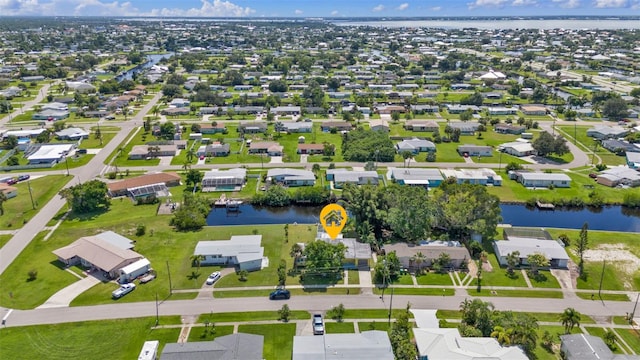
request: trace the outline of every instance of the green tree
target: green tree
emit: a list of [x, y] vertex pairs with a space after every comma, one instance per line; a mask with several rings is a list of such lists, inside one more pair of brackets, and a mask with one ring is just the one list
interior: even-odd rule
[[303, 253], [306, 258], [306, 267], [308, 271], [318, 273], [335, 273], [341, 269], [345, 254], [345, 247], [342, 243], [332, 244], [322, 241], [313, 241], [305, 246]]
[[0, 191], [0, 216], [4, 215], [4, 204], [7, 200], [7, 198], [4, 192]]
[[296, 243], [292, 245], [289, 255], [294, 258], [294, 268], [298, 266], [299, 260], [303, 255], [303, 247], [298, 243]]
[[191, 183], [195, 187], [199, 184], [200, 184], [204, 176], [204, 174], [200, 171], [195, 169], [191, 169], [187, 171], [186, 176], [186, 180], [187, 186], [188, 188]]
[[494, 307], [492, 303], [483, 301], [479, 299], [472, 299], [474, 300], [465, 299], [460, 306], [460, 310], [462, 314], [462, 324], [471, 326], [477, 329], [486, 337], [490, 336], [493, 329], [492, 316], [494, 311]]
[[375, 284], [382, 284], [387, 286], [392, 282], [396, 280], [400, 274], [401, 266], [399, 259], [395, 252], [389, 252], [383, 258], [379, 258], [374, 269], [374, 275], [373, 280]]
[[100, 210], [108, 210], [110, 206], [110, 200], [107, 195], [108, 191], [107, 185], [103, 182], [98, 180], [90, 180], [90, 181], [63, 189], [59, 193], [60, 196], [66, 200], [72, 211], [78, 214], [94, 212]]
[[603, 339], [605, 343], [610, 349], [615, 350], [616, 347], [615, 342], [617, 341], [617, 337], [614, 332], [610, 329], [608, 330], [607, 330], [603, 336]]
[[191, 261], [193, 265], [197, 267], [196, 273], [199, 274], [202, 261], [204, 260], [204, 256], [200, 254], [196, 255], [192, 255], [190, 258]]
[[416, 269], [416, 272], [419, 276], [422, 272], [422, 266], [427, 260], [426, 256], [421, 252], [417, 252], [414, 256], [411, 257], [411, 263], [415, 265]]
[[500, 345], [507, 346], [511, 344], [511, 339], [513, 331], [513, 329], [512, 328], [506, 329], [503, 327], [499, 325], [498, 325], [494, 327], [492, 332], [491, 332], [490, 336], [496, 339], [500, 344]]
[[278, 281], [278, 285], [282, 286], [285, 285], [286, 281], [287, 274], [286, 271], [286, 261], [283, 259], [281, 259], [277, 269]]
[[256, 205], [274, 206], [279, 207], [285, 206], [290, 204], [291, 200], [291, 196], [287, 189], [280, 185], [272, 185], [264, 192], [255, 194], [252, 199], [251, 202]]
[[578, 311], [573, 308], [566, 308], [560, 316], [559, 319], [563, 326], [564, 326], [565, 334], [569, 334], [575, 326], [580, 326], [581, 315]]
[[579, 270], [581, 276], [584, 270], [584, 258], [583, 260], [584, 253], [588, 248], [588, 224], [589, 223], [585, 222], [582, 227], [579, 235], [578, 240], [576, 243], [576, 251], [580, 259], [579, 266]]
[[342, 322], [344, 317], [345, 309], [344, 305], [341, 302], [339, 305], [335, 306], [332, 308], [327, 312], [327, 316], [337, 321], [338, 322]]
[[[388, 208], [386, 216], [381, 212], [376, 214], [386, 220], [385, 222], [395, 235], [409, 242], [415, 242], [426, 239], [429, 236], [435, 211], [433, 203], [429, 197], [428, 191], [421, 187], [408, 187], [395, 184], [388, 187], [385, 192], [383, 200]], [[375, 211], [373, 208], [369, 211]]]
[[531, 268], [531, 272], [534, 276], [538, 276], [538, 271], [540, 267], [546, 267], [549, 265], [549, 261], [544, 254], [540, 253], [532, 253], [534, 254], [529, 254], [527, 257], [527, 262]]
[[241, 270], [237, 273], [239, 277], [239, 280], [246, 283], [248, 276], [248, 271], [246, 270]]
[[612, 120], [619, 120], [627, 116], [628, 116], [628, 111], [627, 104], [625, 100], [619, 97], [615, 97], [609, 99], [605, 101], [602, 107], [602, 114]]
[[4, 147], [9, 150], [14, 149], [18, 144], [18, 139], [17, 137], [13, 135], [10, 135], [4, 139]]
[[286, 304], [285, 304], [280, 308], [282, 309], [278, 310], [279, 319], [284, 322], [288, 322], [291, 314], [291, 311], [288, 305]]
[[206, 199], [188, 192], [183, 194], [183, 200], [181, 205], [176, 210], [170, 224], [180, 231], [192, 231], [199, 230], [206, 225], [206, 217], [210, 209], [210, 208]]
[[396, 321], [392, 324], [389, 336], [394, 353], [395, 359], [400, 360], [413, 360], [417, 358], [417, 354], [416, 347], [410, 342], [412, 325], [409, 321], [409, 305], [407, 305], [407, 310], [399, 313], [396, 318]]
[[520, 252], [516, 250], [508, 254], [506, 258], [507, 261], [508, 273], [513, 275], [515, 266], [519, 263], [520, 259]]
[[442, 252], [434, 262], [433, 266], [437, 271], [441, 272], [443, 271], [450, 266], [451, 260], [451, 259], [450, 255], [444, 252]]
[[11, 155], [7, 160], [7, 166], [18, 166], [20, 161], [18, 157], [14, 155]]

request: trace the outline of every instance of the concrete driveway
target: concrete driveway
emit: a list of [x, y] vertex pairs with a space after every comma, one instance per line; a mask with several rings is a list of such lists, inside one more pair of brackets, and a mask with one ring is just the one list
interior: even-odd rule
[[53, 295], [44, 303], [36, 308], [38, 309], [68, 307], [71, 301], [84, 292], [101, 282], [102, 280], [90, 275], [60, 290]]

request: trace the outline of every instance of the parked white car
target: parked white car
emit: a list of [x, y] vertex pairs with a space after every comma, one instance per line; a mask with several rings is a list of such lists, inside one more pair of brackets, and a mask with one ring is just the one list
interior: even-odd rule
[[207, 278], [206, 283], [208, 285], [212, 285], [221, 277], [221, 273], [219, 272], [214, 272]]
[[136, 286], [134, 283], [129, 283], [121, 285], [121, 287], [117, 289], [112, 292], [112, 296], [115, 300], [116, 299], [120, 298], [134, 290]]

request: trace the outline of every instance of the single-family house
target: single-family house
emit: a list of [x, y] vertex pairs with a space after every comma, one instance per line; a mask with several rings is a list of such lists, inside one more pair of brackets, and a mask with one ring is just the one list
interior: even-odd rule
[[611, 187], [616, 187], [620, 185], [625, 186], [631, 187], [635, 187], [640, 186], [640, 173], [636, 170], [629, 168], [620, 166], [607, 169], [601, 172], [596, 178], [596, 180], [599, 184]]
[[29, 138], [33, 139], [37, 138], [40, 134], [47, 130], [43, 128], [36, 128], [38, 129], [11, 130], [5, 131], [2, 138], [6, 138], [10, 136], [13, 136], [19, 139], [22, 138]]
[[495, 338], [489, 337], [462, 337], [457, 328], [413, 328], [414, 337], [418, 353], [418, 360], [449, 360], [453, 359], [460, 360], [526, 360], [529, 358], [520, 347], [514, 346], [502, 347]]
[[474, 113], [476, 113], [480, 111], [479, 107], [475, 105], [469, 105], [449, 104], [445, 105], [445, 106], [450, 114], [458, 114], [462, 113], [466, 111], [470, 111]]
[[640, 360], [640, 355], [614, 354], [610, 348], [606, 344], [601, 337], [582, 333], [579, 334], [570, 334], [560, 335], [561, 345], [560, 349], [564, 359], [569, 360]]
[[550, 268], [567, 268], [569, 257], [563, 245], [558, 240], [553, 240], [514, 236], [509, 236], [508, 240], [497, 240], [492, 243], [499, 263], [503, 266], [507, 266], [507, 256], [515, 251], [519, 251], [519, 265], [527, 265], [527, 257], [535, 253], [542, 253], [550, 262]]
[[407, 109], [403, 106], [397, 105], [384, 105], [386, 106], [382, 106], [376, 107], [375, 111], [380, 114], [391, 114], [395, 112], [400, 113], [405, 113]]
[[520, 110], [521, 110], [523, 114], [531, 116], [543, 116], [547, 114], [547, 109], [545, 106], [541, 105], [520, 105]]
[[213, 170], [205, 172], [202, 181], [202, 192], [223, 191], [229, 191], [240, 190], [246, 181], [247, 170], [244, 168], [233, 168], [226, 170]]
[[65, 103], [54, 101], [53, 102], [47, 103], [43, 105], [42, 104], [41, 110], [46, 110], [65, 111], [69, 111], [68, 105]]
[[447, 124], [453, 129], [459, 129], [461, 135], [474, 135], [477, 130], [478, 132], [478, 130], [480, 124], [476, 122], [451, 122]]
[[143, 197], [151, 195], [160, 196], [168, 196], [169, 192], [167, 188], [180, 185], [181, 178], [177, 173], [171, 172], [160, 172], [158, 173], [147, 174], [109, 183], [107, 184], [108, 190], [108, 196], [113, 197], [128, 196], [134, 198]]
[[210, 144], [205, 145], [201, 145], [198, 149], [196, 153], [198, 157], [202, 156], [211, 157], [222, 157], [230, 155], [230, 145], [227, 143], [222, 144], [219, 142], [215, 142]]
[[490, 70], [490, 71], [480, 76], [479, 77], [480, 80], [502, 80], [506, 79], [506, 75], [503, 73], [498, 71]]
[[279, 132], [296, 133], [311, 133], [313, 128], [313, 122], [276, 122], [274, 126], [275, 130]]
[[297, 115], [301, 113], [301, 107], [299, 106], [277, 106], [276, 107], [272, 107], [269, 111], [274, 114], [279, 115]]
[[188, 99], [180, 98], [175, 98], [169, 103], [169, 107], [184, 108], [189, 108], [190, 106], [190, 102]]
[[343, 169], [328, 169], [326, 172], [326, 176], [328, 181], [332, 181], [334, 188], [340, 189], [346, 184], [348, 183], [360, 185], [367, 185], [365, 184], [377, 185], [379, 180], [379, 174], [375, 171], [359, 171]]
[[521, 134], [526, 131], [526, 127], [524, 126], [520, 126], [503, 123], [499, 123], [494, 126], [494, 130], [499, 133], [506, 134], [510, 134], [517, 135]]
[[621, 138], [625, 136], [629, 133], [628, 129], [618, 126], [596, 126], [587, 130], [587, 136], [602, 140], [609, 139], [614, 139]]
[[616, 139], [609, 139], [601, 141], [601, 143], [604, 148], [610, 151], [621, 155], [625, 152], [640, 152], [640, 146], [624, 141]]
[[327, 121], [321, 123], [321, 130], [324, 132], [329, 132], [333, 129], [334, 129], [339, 132], [344, 131], [348, 131], [352, 130], [353, 126], [349, 122], [343, 121]]
[[161, 114], [167, 116], [180, 116], [189, 115], [190, 113], [190, 108], [188, 107], [168, 107], [170, 108], [166, 108], [161, 111]]
[[160, 358], [163, 360], [200, 360], [204, 359], [211, 360], [263, 360], [264, 336], [244, 333], [235, 333], [233, 334], [217, 337], [211, 341], [199, 341], [179, 343], [167, 343], [164, 347]]
[[27, 156], [30, 165], [35, 164], [50, 164], [52, 165], [60, 162], [76, 148], [76, 144], [40, 144], [36, 151]]
[[42, 120], [57, 121], [62, 120], [67, 118], [71, 115], [68, 110], [62, 110], [46, 109], [32, 115], [32, 120]]
[[307, 154], [311, 155], [316, 154], [323, 154], [324, 152], [324, 145], [322, 144], [311, 144], [299, 143], [297, 146], [297, 153], [300, 154]]
[[640, 153], [636, 152], [626, 152], [625, 155], [627, 166], [631, 169], [640, 170]]
[[271, 180], [273, 182], [277, 183], [281, 183], [285, 185], [290, 187], [303, 186], [315, 186], [315, 176], [313, 172], [308, 170], [297, 169], [289, 168], [273, 168], [268, 170], [267, 175], [267, 181]]
[[407, 120], [403, 126], [406, 130], [410, 130], [416, 132], [430, 132], [439, 131], [439, 126], [436, 121], [430, 120]]
[[393, 181], [401, 185], [415, 186], [419, 186], [431, 188], [439, 186], [444, 180], [444, 178], [438, 169], [418, 168], [396, 168], [392, 167], [388, 169], [386, 176], [388, 180]]
[[331, 334], [327, 333], [322, 336], [294, 336], [293, 341], [293, 349], [292, 360], [346, 359], [353, 360], [367, 360], [371, 359], [382, 360], [393, 360], [394, 356], [390, 341], [386, 331], [374, 330], [369, 330], [358, 333], [339, 333]]
[[226, 130], [225, 124], [222, 122], [216, 122], [214, 123], [209, 123], [201, 124], [200, 127], [200, 132], [203, 134], [211, 134], [224, 133]]
[[83, 129], [74, 127], [69, 127], [71, 128], [66, 128], [59, 131], [55, 132], [56, 137], [60, 140], [71, 140], [88, 139], [90, 133]]
[[371, 120], [369, 123], [370, 129], [376, 131], [381, 131], [388, 132], [389, 130], [389, 126], [388, 121], [383, 119], [378, 119], [380, 120]]
[[[410, 109], [414, 114], [433, 113], [438, 113], [439, 111], [439, 107], [435, 105], [424, 105], [419, 104], [415, 105], [411, 105]], [[424, 94], [426, 93], [422, 93], [420, 94]], [[421, 120], [416, 120], [419, 121]]]
[[459, 170], [448, 169], [440, 170], [446, 179], [451, 178], [455, 178], [458, 184], [462, 184], [466, 183], [471, 184], [501, 186], [502, 184], [502, 177], [491, 169], [485, 168], [481, 168], [477, 169], [457, 169]]
[[120, 275], [120, 269], [145, 257], [132, 250], [134, 246], [132, 241], [120, 235], [109, 231], [92, 236], [82, 237], [69, 245], [55, 250], [53, 252], [61, 262], [68, 266], [79, 264], [84, 267], [104, 272], [109, 278], [114, 279]]
[[492, 156], [493, 149], [489, 146], [476, 145], [470, 144], [463, 145], [459, 145], [457, 148], [457, 152], [462, 156], [478, 157], [483, 156]]
[[546, 188], [552, 186], [562, 188], [567, 188], [571, 186], [571, 178], [567, 175], [563, 173], [526, 172], [513, 172], [510, 176], [514, 177], [516, 181], [520, 182], [524, 187], [539, 188]]
[[[413, 245], [405, 243], [401, 243], [387, 244], [383, 246], [383, 251], [387, 254], [394, 252], [398, 258], [402, 267], [414, 271], [420, 268], [431, 267], [433, 264], [443, 253], [449, 255], [450, 259], [449, 267], [457, 269], [471, 259], [470, 253], [464, 245], [457, 241], [426, 241], [419, 244], [421, 245]], [[415, 263], [415, 257], [419, 253], [425, 256], [420, 263]]]
[[0, 190], [4, 195], [6, 199], [10, 199], [16, 197], [18, 194], [18, 188], [9, 185], [5, 183], [0, 183]]
[[498, 150], [505, 153], [515, 156], [520, 157], [526, 156], [533, 155], [537, 154], [537, 151], [533, 147], [533, 146], [530, 142], [520, 141], [513, 141], [515, 142], [510, 142], [499, 145]]
[[265, 133], [267, 130], [267, 122], [263, 121], [241, 121], [238, 126], [238, 131], [242, 133], [252, 134], [253, 133]]
[[77, 93], [81, 93], [83, 94], [88, 93], [92, 93], [96, 92], [96, 87], [89, 83], [81, 81], [66, 81], [66, 84], [67, 88]]
[[196, 245], [193, 255], [202, 255], [201, 265], [233, 266], [240, 270], [253, 271], [260, 270], [262, 266], [264, 254], [264, 249], [261, 245], [262, 235], [234, 235], [228, 240], [200, 241]]
[[277, 142], [267, 141], [253, 141], [249, 146], [249, 151], [248, 149], [249, 154], [266, 154], [269, 156], [282, 156], [284, 147]]
[[428, 140], [421, 139], [415, 138], [410, 139], [406, 139], [401, 141], [396, 144], [396, 148], [398, 153], [402, 153], [407, 151], [415, 155], [421, 152], [436, 152], [436, 147], [434, 143]]

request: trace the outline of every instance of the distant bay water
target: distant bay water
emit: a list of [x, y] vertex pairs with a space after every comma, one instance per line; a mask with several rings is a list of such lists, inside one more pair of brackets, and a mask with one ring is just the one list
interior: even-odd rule
[[636, 18], [604, 18], [582, 19], [544, 19], [546, 18], [534, 19], [530, 18], [524, 19], [511, 18], [505, 19], [458, 19], [402, 20], [396, 20], [392, 19], [386, 20], [359, 20], [355, 21], [347, 20], [343, 21], [339, 20], [328, 20], [333, 24], [341, 26], [366, 26], [386, 28], [416, 28], [420, 27], [427, 28], [456, 29], [466, 28], [489, 29], [541, 29], [545, 30], [554, 29], [565, 29], [570, 30], [593, 29], [607, 30], [624, 29], [640, 29], [640, 20]]

